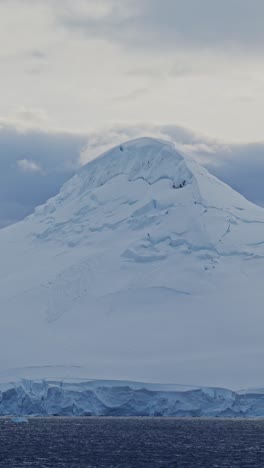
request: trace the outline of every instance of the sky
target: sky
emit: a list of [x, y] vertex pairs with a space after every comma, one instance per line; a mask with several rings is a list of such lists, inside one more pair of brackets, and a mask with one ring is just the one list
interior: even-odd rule
[[156, 136], [173, 140], [181, 151], [191, 154], [213, 172], [255, 203], [264, 205], [264, 155], [263, 115], [264, 103], [264, 30], [263, 26], [264, 0], [127, 0], [22, 0], [0, 0], [0, 70], [2, 87], [0, 117], [0, 228], [21, 219], [59, 190], [60, 186], [82, 165], [110, 146], [140, 136]]

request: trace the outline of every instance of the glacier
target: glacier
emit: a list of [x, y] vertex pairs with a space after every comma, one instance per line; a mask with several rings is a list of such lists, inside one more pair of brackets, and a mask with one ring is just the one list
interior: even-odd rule
[[[207, 401], [209, 397], [201, 388], [233, 388], [231, 392], [240, 388], [263, 386], [264, 330], [263, 304], [264, 210], [248, 201], [190, 158], [180, 154], [171, 143], [149, 138], [141, 138], [115, 147], [80, 169], [61, 189], [59, 193], [21, 222], [0, 230], [0, 369], [52, 366], [83, 366], [94, 380], [168, 382], [198, 385], [195, 391]], [[31, 400], [31, 393], [27, 391], [30, 379], [26, 374], [22, 385], [10, 387], [11, 394]], [[46, 388], [49, 394], [59, 392], [60, 385], [53, 387], [59, 376], [54, 375]], [[32, 401], [40, 405], [38, 392]], [[74, 391], [64, 385], [65, 393]], [[83, 405], [83, 411], [94, 413]]]
[[[17, 422], [28, 422], [23, 418], [31, 416], [125, 416], [178, 417], [236, 417], [243, 418], [264, 416], [264, 390], [257, 389], [234, 391], [223, 388], [197, 387], [188, 385], [164, 384], [151, 384], [140, 382], [101, 380], [88, 379], [84, 377], [86, 369], [58, 366], [45, 368], [32, 368], [18, 369], [0, 374], [0, 416], [17, 416], [11, 420]], [[70, 375], [75, 377], [66, 377]]]

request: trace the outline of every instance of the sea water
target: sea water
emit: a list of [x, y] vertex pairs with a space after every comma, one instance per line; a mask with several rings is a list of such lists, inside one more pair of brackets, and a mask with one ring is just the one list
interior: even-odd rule
[[17, 424], [6, 418], [0, 418], [0, 467], [7, 468], [21, 468], [25, 467], [42, 468], [91, 468], [97, 467], [104, 468], [177, 467], [182, 468], [205, 467], [264, 467], [264, 420], [260, 419], [249, 420], [243, 419], [205, 419], [193, 418], [187, 419], [165, 418], [109, 418], [101, 417], [65, 418], [29, 418], [27, 424]]

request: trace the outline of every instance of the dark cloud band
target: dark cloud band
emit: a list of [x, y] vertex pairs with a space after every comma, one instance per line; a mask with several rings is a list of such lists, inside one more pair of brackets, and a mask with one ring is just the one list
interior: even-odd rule
[[261, 49], [264, 45], [264, 30], [263, 26], [264, 4], [263, 0], [224, 0], [220, 1], [206, 0], [148, 0], [134, 0], [130, 15], [124, 15], [126, 4], [129, 13], [130, 0], [123, 0], [121, 9], [115, 3], [105, 16], [97, 17], [78, 9], [78, 0], [70, 10], [63, 8], [57, 10], [57, 20], [65, 27], [70, 30], [79, 32], [93, 38], [101, 38], [131, 47], [142, 47], [175, 49], [175, 47], [184, 48], [207, 48], [218, 47], [223, 48], [228, 44], [236, 47]]
[[35, 206], [45, 202], [49, 198], [57, 193], [60, 187], [68, 178], [72, 176], [78, 166], [79, 156], [81, 150], [87, 138], [72, 135], [62, 134], [52, 134], [33, 131], [25, 133], [21, 133], [10, 127], [5, 127], [0, 130], [0, 225], [1, 227], [24, 218], [27, 215], [32, 212]]

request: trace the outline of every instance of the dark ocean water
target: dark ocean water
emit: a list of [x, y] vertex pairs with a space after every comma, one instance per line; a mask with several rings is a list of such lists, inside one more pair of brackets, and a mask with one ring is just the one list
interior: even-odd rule
[[15, 424], [6, 419], [0, 419], [0, 467], [7, 468], [12, 467], [20, 468], [24, 467], [43, 468], [78, 468], [105, 467], [109, 468], [172, 467], [204, 467], [264, 467], [264, 420], [184, 419], [152, 418], [37, 418], [29, 420], [29, 424]]

